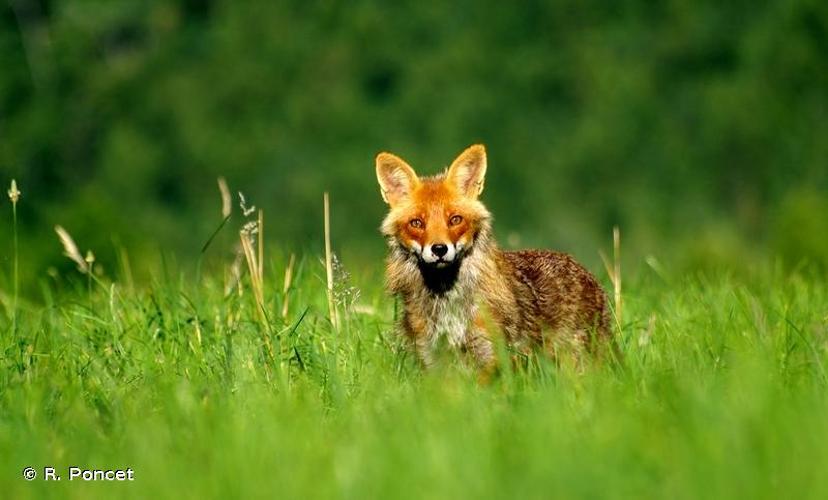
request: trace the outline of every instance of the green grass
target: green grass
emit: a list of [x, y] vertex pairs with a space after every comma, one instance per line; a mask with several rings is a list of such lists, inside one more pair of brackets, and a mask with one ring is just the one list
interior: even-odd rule
[[[248, 284], [226, 296], [219, 275], [206, 273], [200, 284], [184, 278], [160, 278], [138, 292], [119, 282], [101, 281], [88, 296], [84, 279], [63, 278], [56, 293], [44, 292], [43, 307], [22, 301], [17, 334], [8, 315], [0, 316], [0, 488], [3, 498], [234, 498], [416, 498], [734, 498], [827, 498], [828, 494], [828, 286], [822, 273], [765, 269], [744, 277], [659, 277], [646, 271], [625, 278], [624, 366], [588, 364], [583, 374], [535, 360], [524, 373], [507, 371], [490, 385], [480, 386], [469, 369], [450, 359], [432, 373], [421, 373], [393, 332], [394, 303], [381, 292], [378, 271], [361, 280], [361, 313], [340, 309], [341, 332], [333, 331], [327, 319], [324, 268], [311, 256], [298, 263], [287, 319], [281, 318], [283, 264], [277, 262], [267, 267], [265, 296], [271, 325], [263, 331]], [[22, 468], [51, 466], [64, 476], [67, 466], [134, 469], [134, 483], [24, 482]], [[271, 360], [263, 347], [264, 335], [269, 335], [277, 355]]]

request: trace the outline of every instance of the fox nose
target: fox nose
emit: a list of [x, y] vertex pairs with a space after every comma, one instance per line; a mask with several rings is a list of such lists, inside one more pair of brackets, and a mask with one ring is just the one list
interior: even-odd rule
[[431, 249], [432, 253], [438, 257], [441, 258], [447, 254], [448, 250], [448, 249], [447, 245], [443, 244], [434, 244]]

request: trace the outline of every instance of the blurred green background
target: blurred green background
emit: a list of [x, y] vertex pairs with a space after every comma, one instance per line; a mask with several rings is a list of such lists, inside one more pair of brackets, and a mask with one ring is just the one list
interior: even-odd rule
[[[23, 278], [34, 284], [50, 268], [71, 269], [51, 228], [63, 224], [83, 248], [93, 248], [106, 271], [115, 272], [117, 247], [122, 244], [139, 270], [160, 253], [191, 263], [221, 219], [216, 177], [225, 175], [231, 188], [265, 211], [267, 242], [281, 251], [322, 250], [322, 191], [331, 191], [334, 247], [355, 267], [374, 268], [385, 247], [376, 229], [385, 210], [376, 185], [372, 160], [379, 150], [394, 151], [423, 173], [436, 173], [472, 142], [488, 145], [489, 171], [484, 200], [496, 216], [495, 231], [504, 247], [545, 246], [572, 252], [598, 270], [598, 249], [610, 249], [612, 225], [621, 226], [625, 259], [634, 266], [650, 254], [669, 266], [693, 269], [739, 266], [770, 258], [791, 265], [828, 261], [828, 2], [817, 0], [766, 2], [632, 1], [476, 2], [314, 2], [9, 0], [0, 6], [0, 182], [16, 178], [24, 195], [19, 205]], [[10, 271], [12, 212], [6, 201], [0, 235], [3, 274]], [[222, 237], [230, 241], [241, 222], [237, 213]]]

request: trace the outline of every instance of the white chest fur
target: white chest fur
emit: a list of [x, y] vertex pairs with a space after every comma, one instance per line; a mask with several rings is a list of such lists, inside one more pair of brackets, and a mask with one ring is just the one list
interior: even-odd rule
[[464, 344], [474, 316], [475, 308], [474, 303], [467, 294], [456, 288], [441, 296], [432, 298], [431, 313], [428, 318], [428, 335], [432, 344], [437, 342], [443, 335], [452, 347], [458, 347]]
[[449, 345], [456, 348], [462, 346], [466, 341], [478, 309], [476, 299], [479, 278], [481, 274], [481, 263], [479, 255], [472, 255], [463, 262], [456, 284], [452, 289], [441, 295], [429, 297], [431, 312], [428, 316], [428, 335], [432, 345], [444, 335]]

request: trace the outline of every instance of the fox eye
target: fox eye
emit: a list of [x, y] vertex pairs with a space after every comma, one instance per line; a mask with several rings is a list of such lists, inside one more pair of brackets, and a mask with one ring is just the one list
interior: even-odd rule
[[458, 215], [453, 215], [449, 220], [449, 224], [453, 226], [459, 225], [463, 220], [462, 216]]
[[413, 219], [408, 223], [412, 226], [412, 227], [417, 229], [421, 229], [424, 227], [424, 223], [421, 219], [417, 218]]

